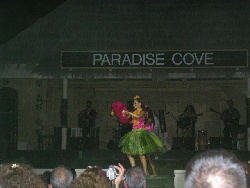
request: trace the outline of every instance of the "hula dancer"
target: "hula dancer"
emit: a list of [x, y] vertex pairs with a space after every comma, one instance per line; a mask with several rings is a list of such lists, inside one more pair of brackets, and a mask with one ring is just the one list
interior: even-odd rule
[[121, 151], [126, 154], [129, 160], [132, 167], [136, 165], [135, 162], [134, 156], [139, 156], [141, 161], [144, 172], [148, 175], [147, 163], [145, 155], [158, 152], [162, 153], [166, 152], [166, 150], [163, 144], [159, 138], [156, 134], [147, 130], [146, 131], [145, 125], [146, 111], [142, 108], [142, 104], [139, 96], [135, 96], [133, 105], [135, 109], [133, 112], [125, 111], [123, 113], [128, 116], [132, 118], [132, 125], [133, 123], [132, 131], [129, 132], [122, 137], [119, 142], [119, 147], [121, 147]]

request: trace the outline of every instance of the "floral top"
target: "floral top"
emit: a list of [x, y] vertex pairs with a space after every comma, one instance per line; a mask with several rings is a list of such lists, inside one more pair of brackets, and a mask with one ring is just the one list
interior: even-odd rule
[[[135, 125], [135, 127], [139, 125], [140, 121], [140, 118], [135, 118], [137, 117], [132, 116], [132, 120], [133, 128]], [[134, 111], [133, 113], [135, 114], [138, 115], [141, 113], [142, 109], [143, 108], [139, 108], [135, 110]]]
[[[144, 128], [149, 131], [151, 131], [149, 132], [153, 131], [153, 124], [152, 124], [145, 126], [145, 117], [138, 118], [134, 117], [132, 117], [132, 121], [133, 125], [132, 129], [135, 130], [142, 128]], [[141, 113], [142, 109], [143, 108], [139, 108], [137, 109], [132, 113], [139, 115]]]

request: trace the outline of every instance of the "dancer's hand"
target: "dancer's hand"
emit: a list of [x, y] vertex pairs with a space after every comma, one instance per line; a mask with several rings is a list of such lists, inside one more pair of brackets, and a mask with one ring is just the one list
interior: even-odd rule
[[129, 116], [129, 111], [123, 110], [122, 113], [127, 116]]

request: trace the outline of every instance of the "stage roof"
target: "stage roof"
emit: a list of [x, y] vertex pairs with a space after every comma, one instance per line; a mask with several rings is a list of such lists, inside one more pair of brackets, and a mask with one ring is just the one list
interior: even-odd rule
[[[6, 17], [3, 21], [7, 28], [2, 33], [10, 32], [10, 35], [6, 34], [6, 39], [1, 38], [0, 55], [0, 69], [2, 78], [9, 77], [65, 78], [90, 79], [149, 79], [156, 80], [179, 79], [235, 79], [248, 77], [249, 67], [219, 68], [208, 69], [204, 68], [196, 69], [196, 67], [156, 69], [121, 69], [117, 70], [112, 68], [100, 69], [61, 69], [61, 52], [66, 51], [83, 51], [87, 52], [108, 51], [128, 51], [132, 52], [141, 51], [173, 51], [184, 50], [188, 51], [197, 50], [250, 50], [250, 11], [250, 1], [207, 1], [183, 0], [158, 1], [148, 0], [140, 1], [112, 0], [108, 1], [98, 0], [62, 0], [50, 5], [46, 0], [39, 4], [26, 4], [5, 5], [7, 9], [13, 6], [13, 12], [20, 7], [20, 11], [12, 13], [21, 20], [20, 27]], [[8, 16], [12, 10], [2, 11]], [[11, 32], [16, 29], [19, 33]], [[26, 9], [26, 14], [21, 11]]]

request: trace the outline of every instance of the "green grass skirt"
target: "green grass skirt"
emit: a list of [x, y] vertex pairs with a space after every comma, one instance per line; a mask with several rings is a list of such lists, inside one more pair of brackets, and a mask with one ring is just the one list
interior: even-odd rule
[[152, 132], [150, 132], [144, 129], [140, 129], [136, 130], [133, 130], [129, 132], [120, 139], [118, 146], [121, 147], [121, 151], [126, 154], [135, 155], [143, 155], [149, 153], [164, 153], [167, 151], [162, 142], [156, 134]]

